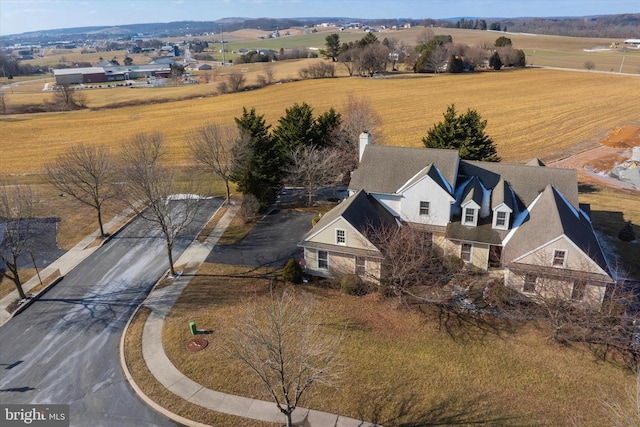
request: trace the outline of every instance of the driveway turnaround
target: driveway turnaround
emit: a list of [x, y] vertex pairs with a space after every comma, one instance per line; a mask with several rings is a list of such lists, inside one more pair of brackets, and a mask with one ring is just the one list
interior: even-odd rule
[[207, 258], [206, 262], [261, 267], [271, 267], [275, 268], [284, 267], [289, 258], [299, 260], [302, 256], [302, 249], [297, 247], [297, 244], [304, 234], [311, 229], [311, 221], [315, 214], [311, 213], [304, 213], [291, 210], [284, 210], [274, 209], [259, 222], [241, 242], [231, 245], [216, 245]]
[[[168, 267], [164, 240], [157, 228], [145, 220], [137, 218], [64, 277], [62, 281], [22, 313], [14, 317], [0, 328], [0, 399], [1, 403], [70, 404], [70, 425], [75, 426], [115, 426], [119, 427], [168, 426], [176, 424], [143, 403], [129, 386], [119, 365], [118, 342], [128, 318]], [[175, 244], [174, 252], [176, 260], [193, 239], [197, 232], [221, 204], [221, 200], [207, 200], [200, 216]]]

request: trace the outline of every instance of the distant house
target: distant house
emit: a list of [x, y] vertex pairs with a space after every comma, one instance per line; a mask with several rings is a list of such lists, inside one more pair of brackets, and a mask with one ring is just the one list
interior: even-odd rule
[[209, 64], [201, 64], [195, 63], [197, 64], [192, 64], [188, 67], [192, 70], [205, 71], [212, 70], [213, 67]]
[[444, 254], [460, 257], [464, 262], [481, 270], [491, 270], [502, 274], [506, 285], [531, 296], [552, 296], [576, 300], [595, 305], [602, 304], [608, 284], [613, 281], [600, 245], [591, 225], [588, 206], [578, 203], [577, 171], [569, 169], [548, 168], [537, 159], [525, 165], [461, 160], [456, 150], [393, 147], [370, 145], [369, 134], [362, 134], [360, 142], [360, 166], [354, 171], [349, 187], [350, 197], [325, 215], [303, 238], [299, 244], [304, 249], [305, 265], [309, 274], [327, 277], [337, 274], [354, 273], [370, 280], [379, 280], [384, 273], [381, 252], [367, 238], [367, 228], [377, 224], [416, 227], [423, 231], [427, 243]]
[[628, 39], [623, 42], [623, 43], [625, 47], [640, 49], [640, 39]]

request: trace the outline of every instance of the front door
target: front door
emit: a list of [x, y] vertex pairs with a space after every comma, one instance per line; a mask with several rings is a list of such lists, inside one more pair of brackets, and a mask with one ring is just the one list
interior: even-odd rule
[[491, 245], [489, 251], [489, 268], [498, 268], [502, 267], [501, 256], [502, 258], [502, 246], [495, 246]]

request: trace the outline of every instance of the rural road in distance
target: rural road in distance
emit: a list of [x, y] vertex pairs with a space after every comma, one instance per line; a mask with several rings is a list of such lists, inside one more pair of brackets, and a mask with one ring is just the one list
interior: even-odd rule
[[[115, 426], [119, 427], [172, 426], [176, 424], [150, 408], [137, 397], [126, 380], [120, 367], [118, 345], [124, 327], [134, 309], [147, 295], [154, 284], [168, 268], [165, 241], [157, 227], [142, 218], [137, 218], [128, 225], [78, 266], [39, 300], [0, 328], [0, 401], [5, 404], [14, 403], [43, 404], [70, 404], [70, 426]], [[219, 199], [203, 200], [204, 207], [189, 229], [179, 236], [174, 246], [174, 259], [178, 259], [199, 230], [221, 204]]]

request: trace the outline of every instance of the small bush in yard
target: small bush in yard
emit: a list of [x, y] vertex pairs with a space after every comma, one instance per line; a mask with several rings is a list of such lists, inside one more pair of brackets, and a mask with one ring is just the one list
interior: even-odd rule
[[342, 277], [341, 284], [341, 291], [346, 294], [353, 295], [362, 295], [364, 292], [364, 284], [362, 280], [358, 275], [354, 274], [348, 274]]
[[636, 237], [634, 232], [633, 229], [631, 221], [627, 221], [629, 222], [626, 222], [624, 227], [622, 228], [618, 234], [618, 238], [623, 241], [628, 242], [632, 242], [636, 240]]
[[287, 263], [283, 271], [283, 279], [289, 282], [298, 284], [302, 282], [302, 269], [298, 262], [297, 263], [295, 259], [291, 258]]
[[311, 223], [312, 223], [312, 227], [316, 225], [318, 221], [322, 218], [322, 215], [318, 215], [318, 216], [312, 218]]

